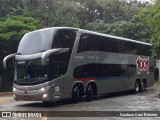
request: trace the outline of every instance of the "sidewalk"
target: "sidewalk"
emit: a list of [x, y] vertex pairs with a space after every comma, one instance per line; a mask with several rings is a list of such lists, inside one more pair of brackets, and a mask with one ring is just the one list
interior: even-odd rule
[[13, 92], [0, 92], [0, 96], [7, 95], [13, 95]]
[[13, 96], [13, 92], [0, 92], [0, 103], [5, 102], [13, 101], [14, 100]]

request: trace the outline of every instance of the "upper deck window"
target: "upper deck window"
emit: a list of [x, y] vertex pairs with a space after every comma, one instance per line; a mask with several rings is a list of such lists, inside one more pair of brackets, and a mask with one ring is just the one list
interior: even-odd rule
[[130, 41], [118, 39], [116, 38], [102, 36], [88, 33], [81, 34], [81, 35], [78, 48], [77, 53], [89, 51], [99, 51], [108, 52], [121, 53], [125, 54], [140, 55], [150, 56], [151, 54], [151, 46], [149, 45], [142, 44]]
[[57, 48], [68, 48], [72, 49], [76, 38], [77, 32], [77, 30], [71, 29], [59, 29], [57, 30], [52, 28], [50, 29], [46, 29], [34, 31], [29, 33], [25, 34], [21, 41], [19, 45], [17, 54], [24, 55], [35, 54], [46, 51], [50, 49]]
[[77, 30], [69, 29], [61, 29], [57, 31], [54, 37], [53, 43], [52, 44], [52, 48], [68, 48], [72, 49], [77, 35]]

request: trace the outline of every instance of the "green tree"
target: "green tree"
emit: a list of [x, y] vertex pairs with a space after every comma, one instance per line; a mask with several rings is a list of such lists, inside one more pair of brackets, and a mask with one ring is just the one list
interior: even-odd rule
[[60, 26], [64, 26], [79, 27], [79, 22], [77, 18], [78, 13], [81, 6], [76, 2], [73, 0], [40, 0], [30, 1], [22, 0], [24, 1], [24, 5], [26, 10], [31, 12], [31, 16], [39, 20], [42, 26], [40, 27], [49, 27]]
[[154, 3], [151, 8], [150, 11], [150, 12], [147, 16], [145, 20], [147, 21], [147, 24], [148, 22], [150, 26], [152, 31], [153, 31], [153, 32], [150, 42], [152, 43], [153, 47], [153, 52], [154, 56], [158, 57], [159, 59], [160, 57], [160, 51], [159, 53], [160, 49], [160, 11], [159, 7], [160, 5], [160, 0], [155, 0], [157, 1], [153, 1]]
[[13, 15], [16, 11], [17, 6], [18, 7], [22, 7], [23, 9], [23, 4], [21, 0], [0, 0], [0, 17], [5, 17], [9, 15]]
[[8, 17], [5, 19], [0, 21], [0, 39], [3, 40], [20, 40], [21, 38], [24, 34], [24, 33], [28, 32], [32, 30], [34, 30], [38, 28], [38, 20], [35, 19], [31, 17], [17, 16], [10, 16], [12, 17]]
[[[1, 17], [0, 24], [0, 49], [1, 47], [0, 54], [0, 61], [2, 61], [5, 56], [12, 53], [15, 53], [17, 49], [18, 45], [19, 42], [23, 35], [27, 32], [34, 30], [38, 28], [38, 20], [35, 19], [31, 17], [17, 16], [11, 16], [2, 19]], [[11, 60], [12, 65], [9, 65], [7, 70], [5, 72], [2, 66], [2, 62], [0, 64], [0, 75], [2, 78], [2, 85], [4, 86], [0, 86], [1, 90], [4, 88], [11, 88], [12, 82], [14, 77], [13, 76], [14, 71], [13, 66], [14, 65]]]
[[102, 20], [95, 20], [97, 21], [88, 24], [86, 28], [93, 31], [102, 32], [102, 33], [114, 35], [123, 37], [137, 40], [147, 42], [149, 42], [149, 36], [150, 30], [148, 29], [147, 28], [143, 23], [139, 22], [134, 23], [134, 22], [123, 21], [119, 21], [112, 23], [106, 23]]

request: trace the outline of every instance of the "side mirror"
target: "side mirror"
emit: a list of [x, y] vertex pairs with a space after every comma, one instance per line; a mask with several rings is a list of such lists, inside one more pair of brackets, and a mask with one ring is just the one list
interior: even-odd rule
[[46, 61], [47, 57], [51, 55], [52, 54], [56, 54], [66, 52], [70, 49], [68, 48], [58, 48], [54, 49], [48, 50], [42, 54], [41, 59], [41, 65], [45, 65], [46, 63]]
[[15, 57], [16, 53], [12, 54], [11, 54], [7, 56], [3, 59], [3, 68], [6, 68], [6, 63], [8, 59]]

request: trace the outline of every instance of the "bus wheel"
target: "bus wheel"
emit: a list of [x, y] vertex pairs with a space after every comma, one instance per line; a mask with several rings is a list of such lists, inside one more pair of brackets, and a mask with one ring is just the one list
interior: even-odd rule
[[72, 102], [74, 103], [78, 103], [79, 97], [79, 91], [78, 86], [77, 86], [73, 88], [72, 93]]
[[134, 89], [134, 93], [138, 93], [140, 90], [140, 83], [137, 79], [135, 85]]
[[145, 80], [142, 80], [140, 92], [143, 92], [146, 88], [146, 84]]
[[91, 101], [92, 100], [93, 90], [91, 85], [90, 84], [86, 91], [86, 101]]
[[47, 105], [47, 107], [52, 105], [52, 102], [48, 101], [44, 101], [43, 100], [42, 105], [46, 107]]

